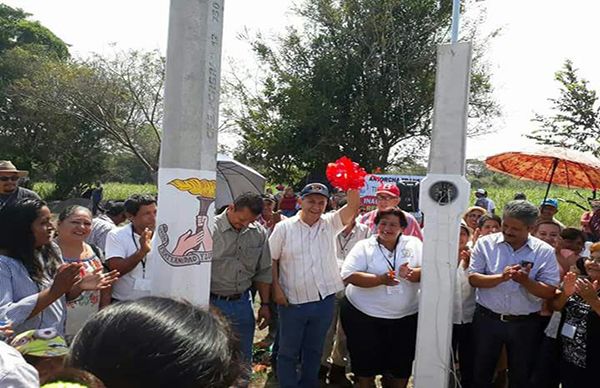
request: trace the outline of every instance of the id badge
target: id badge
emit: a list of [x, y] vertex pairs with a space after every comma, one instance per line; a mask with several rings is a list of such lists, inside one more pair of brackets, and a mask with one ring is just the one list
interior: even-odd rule
[[403, 293], [402, 287], [399, 285], [395, 286], [386, 286], [386, 291], [388, 295], [398, 295]]
[[562, 316], [561, 312], [555, 311], [552, 315], [550, 320], [545, 330], [545, 333], [548, 337], [556, 339], [558, 335], [559, 325], [560, 327], [560, 321]]
[[146, 278], [136, 278], [134, 284], [134, 289], [140, 291], [150, 291], [151, 289], [151, 280]]
[[565, 323], [561, 331], [561, 335], [568, 338], [573, 339], [575, 335], [576, 331], [576, 327], [567, 323]]

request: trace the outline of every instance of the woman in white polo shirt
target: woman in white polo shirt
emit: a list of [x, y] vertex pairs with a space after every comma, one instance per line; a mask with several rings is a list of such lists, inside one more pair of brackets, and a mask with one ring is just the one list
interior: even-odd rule
[[343, 328], [346, 333], [353, 373], [358, 379], [360, 387], [373, 387], [375, 375], [383, 375], [385, 386], [396, 387], [405, 387], [410, 376], [415, 353], [422, 242], [416, 237], [401, 235], [408, 222], [399, 208], [391, 208], [378, 213], [375, 219], [377, 234], [356, 244], [344, 262], [341, 275], [347, 285], [346, 298], [341, 305], [341, 317]]

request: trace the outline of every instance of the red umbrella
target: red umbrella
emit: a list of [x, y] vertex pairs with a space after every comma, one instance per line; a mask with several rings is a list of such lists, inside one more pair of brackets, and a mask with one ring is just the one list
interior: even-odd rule
[[590, 154], [563, 148], [547, 146], [526, 151], [514, 152], [506, 152], [491, 156], [486, 159], [486, 165], [491, 170], [503, 173], [517, 178], [548, 183], [544, 201], [547, 197], [552, 183], [568, 187], [583, 188], [594, 190], [600, 188], [600, 160]]

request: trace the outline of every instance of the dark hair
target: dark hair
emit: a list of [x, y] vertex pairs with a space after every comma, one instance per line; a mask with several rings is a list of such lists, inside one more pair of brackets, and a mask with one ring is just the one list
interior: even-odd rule
[[586, 240], [586, 237], [584, 233], [580, 230], [576, 228], [566, 228], [561, 231], [560, 236], [563, 239], [573, 241], [579, 239], [583, 242], [587, 241]]
[[377, 225], [383, 217], [391, 215], [399, 218], [402, 228], [406, 228], [408, 224], [408, 222], [405, 215], [403, 211], [397, 207], [393, 207], [382, 211], [378, 211], [375, 218], [375, 224]]
[[[35, 244], [35, 237], [33, 233], [32, 226], [33, 222], [39, 217], [40, 210], [47, 205], [44, 201], [37, 199], [25, 199], [4, 207], [0, 211], [0, 249], [5, 250], [7, 255], [17, 260], [22, 262], [32, 280], [39, 285], [44, 282], [45, 274], [45, 269], [52, 278], [60, 263], [60, 258], [50, 244], [41, 247], [36, 249]], [[37, 257], [38, 253], [42, 255], [44, 265]]]
[[514, 196], [513, 200], [526, 200], [526, 194], [522, 192], [517, 192]]
[[539, 211], [537, 207], [531, 203], [527, 201], [523, 200], [514, 200], [507, 203], [504, 208], [503, 213], [503, 217], [508, 217], [517, 219], [522, 222], [529, 227], [534, 226], [536, 222], [539, 215]]
[[157, 203], [156, 198], [151, 195], [147, 194], [132, 194], [124, 203], [125, 211], [131, 215], [135, 216], [138, 212], [142, 206], [151, 205]]
[[481, 228], [484, 226], [485, 222], [492, 220], [497, 222], [500, 227], [502, 224], [502, 219], [497, 215], [484, 214], [484, 215], [479, 218], [478, 221], [478, 227]]
[[206, 387], [223, 388], [232, 386], [242, 373], [242, 362], [238, 342], [225, 319], [213, 312], [206, 311], [187, 302], [158, 297], [145, 297], [137, 300], [121, 302], [111, 305], [92, 316], [76, 336], [73, 341], [66, 365], [88, 371], [99, 377], [107, 387], [115, 388], [126, 387]]
[[124, 212], [125, 212], [125, 207], [123, 202], [114, 202], [110, 201], [105, 204], [104, 209], [105, 207], [105, 214], [109, 216], [117, 216]]
[[346, 205], [347, 203], [347, 199], [345, 198], [343, 198], [337, 201], [338, 207], [339, 208], [340, 208]]
[[262, 195], [250, 192], [246, 192], [238, 196], [235, 200], [233, 204], [236, 211], [240, 210], [244, 208], [248, 208], [254, 215], [258, 215], [262, 213], [264, 205]]
[[78, 205], [71, 205], [62, 210], [59, 214], [58, 219], [61, 222], [68, 218], [75, 213], [79, 211], [85, 211], [90, 217], [91, 219], [92, 215], [92, 212], [86, 207]]
[[215, 215], [219, 215], [223, 213], [228, 207], [228, 205], [224, 205], [219, 208], [215, 210]]

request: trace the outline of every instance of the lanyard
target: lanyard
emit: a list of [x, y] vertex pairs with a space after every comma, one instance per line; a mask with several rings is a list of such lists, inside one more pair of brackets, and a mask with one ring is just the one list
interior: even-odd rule
[[[138, 244], [134, 234], [134, 227], [132, 223], [131, 224], [131, 236], [133, 241], [136, 248], [136, 251], [139, 250]], [[141, 261], [143, 272], [143, 277], [145, 280], [146, 270], [146, 257], [145, 255]]]
[[354, 231], [351, 231], [347, 236], [343, 236], [343, 232], [340, 232], [337, 237], [338, 237], [338, 242], [340, 246], [343, 253], [346, 254], [345, 250], [349, 243], [352, 239], [353, 237]]
[[399, 237], [398, 237], [395, 244], [394, 249], [392, 253], [393, 258], [393, 262], [389, 260], [388, 260], [387, 256], [383, 250], [379, 241], [377, 241], [379, 249], [387, 263], [390, 269], [390, 271], [395, 271], [396, 263], [396, 256], [398, 241]]

